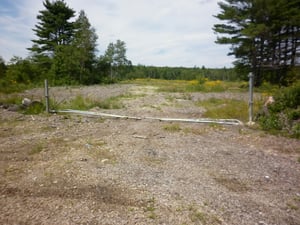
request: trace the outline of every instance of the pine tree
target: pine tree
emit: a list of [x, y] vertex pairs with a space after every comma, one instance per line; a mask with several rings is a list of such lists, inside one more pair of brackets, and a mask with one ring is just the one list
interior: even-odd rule
[[47, 0], [43, 3], [45, 10], [39, 11], [39, 15], [36, 17], [39, 21], [33, 30], [38, 38], [38, 39], [31, 41], [34, 43], [34, 47], [30, 48], [30, 50], [39, 54], [42, 53], [46, 55], [53, 55], [56, 47], [60, 45], [65, 45], [69, 44], [72, 40], [74, 33], [74, 26], [73, 22], [68, 21], [75, 16], [75, 11], [67, 6], [63, 0], [58, 0], [51, 2]]
[[222, 11], [216, 17], [226, 23], [214, 25], [214, 31], [218, 34], [222, 34], [217, 39], [216, 43], [223, 44], [231, 44], [231, 51], [229, 54], [235, 55], [237, 59], [235, 63], [236, 68], [242, 69], [246, 72], [253, 71], [256, 79], [255, 85], [260, 85], [263, 80], [284, 84], [286, 82], [288, 71], [296, 65], [299, 58], [299, 52], [300, 38], [299, 34], [300, 28], [299, 18], [300, 12], [300, 0], [225, 0], [225, 2], [220, 2], [219, 5]]

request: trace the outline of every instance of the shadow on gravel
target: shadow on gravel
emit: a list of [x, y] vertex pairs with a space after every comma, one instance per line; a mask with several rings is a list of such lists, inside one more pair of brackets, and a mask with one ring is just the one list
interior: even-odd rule
[[37, 198], [57, 198], [66, 199], [87, 200], [91, 200], [95, 201], [99, 203], [103, 203], [113, 205], [117, 205], [135, 207], [139, 207], [144, 206], [143, 202], [130, 198], [128, 191], [120, 188], [110, 186], [94, 185], [87, 185], [89, 186], [75, 187], [75, 186], [68, 188], [60, 186], [46, 187], [40, 187], [36, 189], [25, 188], [21, 189], [17, 187], [1, 187], [0, 195], [7, 197]]

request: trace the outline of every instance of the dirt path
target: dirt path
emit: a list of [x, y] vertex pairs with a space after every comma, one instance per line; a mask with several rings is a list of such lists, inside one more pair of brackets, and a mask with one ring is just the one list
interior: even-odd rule
[[[48, 115], [29, 116], [0, 109], [0, 224], [168, 224], [172, 225], [197, 224], [244, 224], [293, 225], [300, 224], [300, 164], [297, 160], [300, 155], [300, 142], [294, 139], [272, 136], [240, 126], [219, 126], [200, 124], [172, 123], [83, 117], [66, 115]], [[100, 111], [135, 116], [139, 115], [184, 118], [199, 118], [205, 110], [194, 105], [195, 100], [212, 97], [224, 97], [224, 93], [220, 94], [205, 94], [157, 93], [154, 86], [113, 85], [112, 86], [54, 90], [55, 97], [63, 100], [79, 94], [98, 99], [127, 94], [128, 98], [122, 98], [124, 109]], [[42, 90], [36, 89], [23, 95], [39, 97]], [[240, 94], [226, 93], [227, 97], [238, 98], [247, 97]]]

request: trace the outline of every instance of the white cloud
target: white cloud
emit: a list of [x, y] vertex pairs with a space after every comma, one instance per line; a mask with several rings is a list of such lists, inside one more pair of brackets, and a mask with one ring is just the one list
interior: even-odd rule
[[[160, 66], [197, 66], [216, 67], [231, 66], [232, 58], [227, 56], [229, 46], [221, 46], [214, 43], [216, 37], [213, 33], [212, 28], [217, 21], [213, 16], [219, 12], [217, 0], [156, 0], [152, 1], [146, 0], [87, 0], [83, 1], [79, 0], [66, 0], [66, 3], [78, 13], [82, 8], [86, 13], [92, 25], [96, 30], [99, 37], [98, 44], [100, 54], [103, 54], [108, 44], [119, 39], [126, 42], [127, 48], [127, 57], [135, 64], [155, 65]], [[3, 7], [6, 12], [1, 14], [0, 21], [0, 55], [7, 60], [14, 55], [25, 57], [27, 53], [26, 48], [31, 46], [30, 39], [34, 38], [34, 34], [32, 30], [37, 21], [36, 16], [39, 10], [43, 9], [42, 0], [30, 0], [24, 1], [18, 0], [19, 4], [14, 5], [14, 15]]]

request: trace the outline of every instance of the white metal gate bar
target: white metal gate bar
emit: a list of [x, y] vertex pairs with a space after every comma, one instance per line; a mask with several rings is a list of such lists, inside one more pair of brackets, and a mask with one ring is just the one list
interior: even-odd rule
[[80, 115], [93, 116], [107, 117], [114, 118], [126, 119], [143, 120], [141, 119], [150, 120], [155, 120], [169, 122], [177, 122], [198, 123], [211, 123], [215, 124], [234, 125], [242, 125], [244, 124], [240, 121], [236, 119], [220, 119], [202, 118], [194, 119], [174, 118], [169, 118], [149, 117], [140, 117], [128, 116], [112, 114], [97, 112], [86, 111], [78, 110], [67, 109], [65, 110], [59, 110], [54, 112], [61, 113], [67, 113]]

